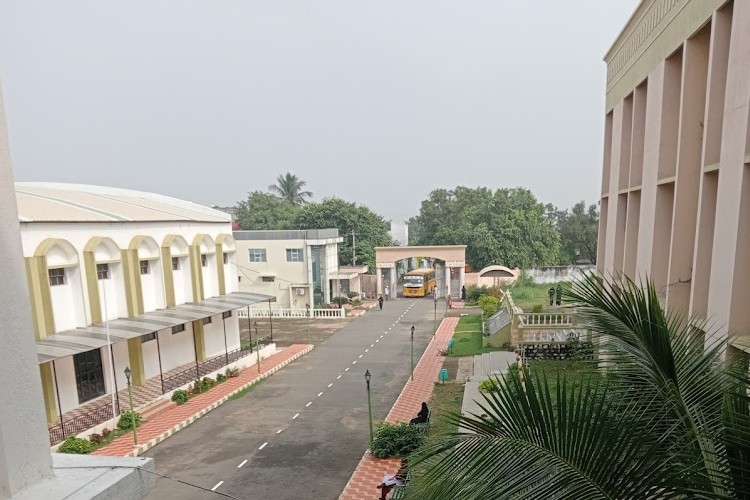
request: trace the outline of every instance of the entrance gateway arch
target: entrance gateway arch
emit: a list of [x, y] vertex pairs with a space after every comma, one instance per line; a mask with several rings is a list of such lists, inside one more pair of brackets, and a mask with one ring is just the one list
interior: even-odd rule
[[375, 256], [377, 272], [377, 293], [379, 297], [384, 292], [384, 276], [392, 298], [397, 296], [396, 262], [404, 259], [420, 257], [443, 261], [443, 264], [435, 263], [436, 274], [442, 286], [436, 288], [436, 297], [445, 297], [449, 294], [455, 298], [460, 297], [460, 290], [464, 286], [465, 258], [466, 245], [447, 245], [443, 246], [409, 246], [375, 247]]

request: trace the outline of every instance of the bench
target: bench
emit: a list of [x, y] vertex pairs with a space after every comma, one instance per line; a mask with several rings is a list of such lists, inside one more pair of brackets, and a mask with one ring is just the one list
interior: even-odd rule
[[393, 489], [391, 495], [390, 500], [400, 500], [404, 498], [406, 493], [407, 487], [411, 479], [411, 472], [408, 472], [405, 481], [401, 483], [396, 484]]
[[429, 429], [430, 425], [431, 414], [431, 410], [428, 410], [428, 413], [426, 422], [413, 424], [416, 427], [423, 432], [425, 432]]

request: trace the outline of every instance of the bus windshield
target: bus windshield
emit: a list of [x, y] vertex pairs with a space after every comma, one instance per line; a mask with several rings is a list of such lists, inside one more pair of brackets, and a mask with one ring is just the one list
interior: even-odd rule
[[403, 281], [404, 285], [407, 286], [411, 285], [412, 286], [421, 286], [424, 284], [423, 277], [421, 276], [410, 276], [406, 275], [408, 276], [404, 276]]

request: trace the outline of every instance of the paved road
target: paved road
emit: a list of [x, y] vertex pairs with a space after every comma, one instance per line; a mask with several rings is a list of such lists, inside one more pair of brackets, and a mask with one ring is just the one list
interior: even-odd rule
[[[267, 379], [245, 397], [225, 404], [145, 454], [154, 457], [158, 473], [241, 499], [293, 500], [306, 499], [335, 499], [340, 494], [366, 448], [369, 434], [367, 423], [368, 414], [364, 375], [366, 368], [371, 372], [373, 415], [375, 421], [384, 419], [400, 393], [409, 375], [410, 327], [415, 324], [414, 355], [416, 363], [432, 336], [433, 304], [431, 299], [388, 301], [382, 311], [372, 310], [333, 335], [314, 350]], [[217, 499], [222, 496], [168, 479], [160, 479], [149, 500]]]

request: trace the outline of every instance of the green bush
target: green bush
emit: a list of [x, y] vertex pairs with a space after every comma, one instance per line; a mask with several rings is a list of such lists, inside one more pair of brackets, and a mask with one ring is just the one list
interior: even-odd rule
[[491, 379], [488, 379], [479, 384], [479, 390], [485, 392], [495, 392], [499, 390], [499, 387], [495, 380]]
[[535, 284], [530, 274], [526, 271], [522, 271], [520, 275], [516, 281], [513, 286], [516, 287], [533, 287]]
[[140, 426], [142, 421], [142, 417], [138, 413], [134, 411], [129, 410], [122, 413], [119, 420], [118, 419], [117, 428], [122, 431], [129, 431], [133, 429], [133, 415], [135, 415], [136, 428]]
[[425, 438], [424, 433], [417, 427], [407, 423], [395, 424], [382, 423], [379, 427], [372, 442], [370, 447], [372, 455], [378, 458], [399, 458], [406, 457], [418, 448], [423, 442]]
[[340, 307], [345, 304], [349, 304], [351, 300], [347, 297], [343, 296], [337, 296], [339, 297], [334, 297], [331, 303], [336, 305]]
[[539, 304], [536, 304], [532, 306], [532, 313], [542, 313], [543, 311], [543, 305]]
[[220, 383], [225, 381], [226, 379], [227, 381], [227, 376], [223, 374], [219, 373], [216, 377], [216, 383]]
[[173, 393], [173, 394], [170, 400], [174, 402], [178, 405], [182, 405], [188, 401], [189, 397], [188, 392], [185, 390], [178, 390]]
[[479, 298], [479, 305], [483, 312], [485, 317], [489, 317], [495, 314], [499, 310], [500, 304], [500, 299], [496, 297], [489, 295], [484, 295]]
[[68, 436], [58, 449], [58, 453], [77, 454], [87, 454], [91, 452], [93, 448], [93, 443], [88, 440], [72, 436]]

